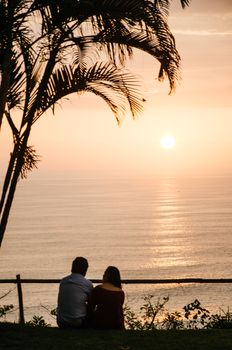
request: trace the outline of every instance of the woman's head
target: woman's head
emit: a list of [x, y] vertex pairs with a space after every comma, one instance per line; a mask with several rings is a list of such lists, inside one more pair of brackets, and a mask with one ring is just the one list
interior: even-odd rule
[[121, 288], [121, 280], [120, 273], [117, 267], [113, 266], [108, 266], [104, 273], [103, 278], [103, 282], [108, 282], [117, 287]]

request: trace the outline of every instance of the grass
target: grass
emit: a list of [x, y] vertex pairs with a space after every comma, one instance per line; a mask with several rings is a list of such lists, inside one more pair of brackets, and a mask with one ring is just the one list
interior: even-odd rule
[[84, 330], [61, 330], [57, 328], [46, 328], [23, 326], [16, 324], [4, 323], [0, 323], [0, 349], [19, 350], [56, 350], [62, 349], [75, 350], [232, 350], [232, 329], [212, 330], [193, 330], [171, 331], [108, 331]]

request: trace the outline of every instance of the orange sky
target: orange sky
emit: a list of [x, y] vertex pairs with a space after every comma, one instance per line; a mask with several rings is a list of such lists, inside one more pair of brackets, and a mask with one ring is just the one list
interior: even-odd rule
[[[121, 127], [118, 127], [110, 110], [98, 97], [88, 94], [72, 97], [69, 102], [62, 103], [62, 108], [58, 106], [54, 116], [49, 112], [35, 125], [30, 142], [42, 157], [37, 174], [55, 172], [59, 174], [129, 174], [171, 176], [175, 175], [232, 174], [232, 29], [232, 0], [226, 0], [192, 0], [191, 6], [183, 11], [180, 7], [179, 2], [174, 0], [170, 20], [170, 26], [176, 38], [177, 46], [182, 58], [182, 81], [173, 95], [168, 96], [169, 88], [167, 82], [159, 83], [156, 78], [159, 70], [158, 64], [150, 57], [140, 52], [136, 53], [131, 67], [141, 78], [144, 92], [147, 102], [143, 113], [135, 122], [127, 115]], [[0, 136], [0, 175], [4, 174], [4, 166], [10, 150], [6, 128]], [[160, 147], [160, 138], [167, 133], [172, 134], [176, 139], [176, 146], [171, 150], [165, 150]]]

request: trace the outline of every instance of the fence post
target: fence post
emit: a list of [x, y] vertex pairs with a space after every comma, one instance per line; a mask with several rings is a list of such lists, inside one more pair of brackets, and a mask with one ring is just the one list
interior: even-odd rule
[[18, 295], [19, 309], [19, 322], [20, 324], [24, 324], [25, 322], [24, 315], [23, 300], [22, 287], [20, 278], [20, 274], [18, 274], [17, 276], [16, 274], [16, 279]]

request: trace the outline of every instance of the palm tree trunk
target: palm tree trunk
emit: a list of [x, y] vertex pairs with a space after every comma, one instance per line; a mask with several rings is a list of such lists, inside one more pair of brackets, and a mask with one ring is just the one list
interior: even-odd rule
[[13, 176], [11, 180], [9, 191], [6, 199], [1, 218], [0, 227], [0, 248], [2, 243], [2, 242], [7, 224], [9, 216], [10, 211], [12, 204], [16, 188], [16, 187], [20, 173], [20, 169], [21, 171], [19, 164], [18, 164], [14, 171]]
[[[24, 135], [23, 137], [23, 141], [22, 142], [16, 151], [13, 158], [12, 159], [12, 163], [14, 160], [13, 168], [8, 168], [9, 172], [7, 170], [7, 176], [10, 178], [6, 181], [9, 181], [8, 185], [6, 182], [6, 187], [8, 188], [8, 192], [4, 194], [4, 201], [2, 209], [2, 214], [0, 218], [0, 247], [1, 247], [9, 216], [9, 215], [13, 201], [16, 188], [20, 174], [21, 171], [24, 163], [24, 155], [27, 145], [28, 140], [30, 133], [31, 127], [28, 125]], [[14, 171], [12, 175], [11, 176], [10, 171]]]
[[13, 172], [15, 162], [17, 158], [17, 152], [18, 146], [15, 144], [13, 152], [11, 153], [10, 160], [5, 177], [3, 186], [2, 191], [0, 202], [0, 217], [1, 219], [1, 214], [3, 209], [6, 197], [7, 192], [9, 187]]

